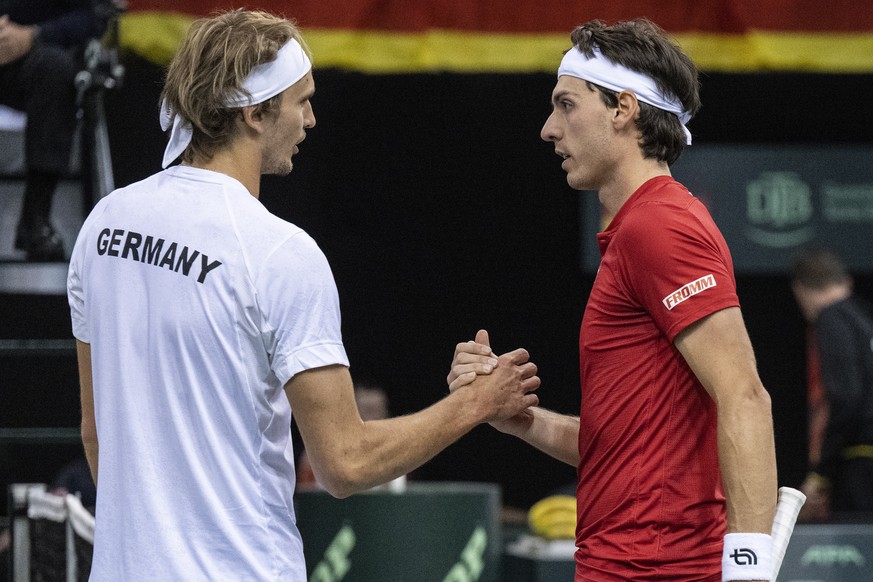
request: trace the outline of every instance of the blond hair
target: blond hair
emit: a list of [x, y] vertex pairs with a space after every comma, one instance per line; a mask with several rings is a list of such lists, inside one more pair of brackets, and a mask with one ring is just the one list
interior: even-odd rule
[[[168, 68], [161, 96], [177, 113], [190, 122], [193, 128], [193, 138], [181, 156], [184, 161], [192, 162], [195, 157], [211, 159], [215, 152], [228, 145], [236, 135], [240, 108], [228, 108], [225, 104], [228, 97], [240, 93], [246, 94], [241, 84], [255, 67], [274, 60], [280, 48], [292, 38], [298, 41], [309, 55], [309, 51], [295, 22], [261, 11], [248, 11], [239, 9], [221, 13], [194, 21]], [[279, 95], [257, 105], [265, 112], [272, 112], [276, 109]]]

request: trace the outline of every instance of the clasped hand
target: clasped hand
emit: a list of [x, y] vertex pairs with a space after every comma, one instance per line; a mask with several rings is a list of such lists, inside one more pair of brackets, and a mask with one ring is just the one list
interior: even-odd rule
[[487, 331], [481, 329], [474, 340], [457, 344], [450, 372], [446, 378], [451, 392], [474, 383], [479, 377], [491, 375], [496, 369], [509, 365], [517, 368], [522, 378], [522, 388], [525, 394], [523, 401], [526, 405], [508, 415], [498, 415], [490, 420], [490, 424], [502, 432], [513, 433], [528, 423], [531, 414], [529, 409], [538, 405], [538, 398], [532, 392], [540, 386], [540, 379], [537, 375], [537, 366], [529, 360], [529, 354], [525, 349], [519, 348], [498, 357], [492, 351]]

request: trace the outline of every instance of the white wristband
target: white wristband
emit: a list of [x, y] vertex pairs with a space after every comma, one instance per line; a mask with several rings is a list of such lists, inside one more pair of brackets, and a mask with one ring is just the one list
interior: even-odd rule
[[770, 535], [761, 533], [730, 533], [725, 536], [722, 563], [722, 582], [732, 581], [763, 580], [770, 581], [772, 577], [772, 541]]

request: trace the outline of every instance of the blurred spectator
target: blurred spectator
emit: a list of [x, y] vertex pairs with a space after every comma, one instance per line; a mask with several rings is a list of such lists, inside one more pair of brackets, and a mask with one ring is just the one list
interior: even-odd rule
[[79, 496], [81, 503], [92, 512], [96, 504], [96, 490], [86, 458], [82, 456], [63, 466], [56, 474], [50, 486], [52, 492], [59, 494], [71, 493]]
[[106, 25], [94, 9], [93, 0], [0, 0], [0, 103], [27, 113], [27, 123], [25, 131], [25, 160], [26, 182], [23, 203], [16, 234], [15, 248], [26, 251], [29, 261], [61, 261], [65, 259], [64, 245], [50, 221], [52, 199], [59, 180], [68, 169], [76, 125], [76, 93], [73, 80], [79, 69], [81, 49], [89, 39], [101, 36]]
[[0, 582], [5, 582], [8, 580], [11, 539], [9, 528], [0, 529]]
[[797, 254], [792, 265], [792, 288], [799, 307], [808, 325], [807, 346], [808, 360], [808, 396], [810, 412], [809, 472], [800, 489], [809, 497], [800, 518], [807, 521], [823, 521], [831, 518], [832, 512], [873, 512], [873, 319], [868, 305], [853, 294], [853, 281], [846, 267], [838, 257], [828, 251], [817, 249], [804, 249]]

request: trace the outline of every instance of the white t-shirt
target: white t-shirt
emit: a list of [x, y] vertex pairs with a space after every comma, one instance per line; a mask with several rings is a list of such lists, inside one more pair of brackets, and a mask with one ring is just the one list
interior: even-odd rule
[[223, 174], [179, 165], [111, 194], [98, 203], [82, 227], [71, 258], [68, 287], [74, 337], [91, 345], [96, 420], [99, 443], [99, 466], [95, 542], [91, 581], [306, 580], [302, 546], [293, 508], [294, 468], [290, 432], [291, 410], [282, 386], [299, 371], [334, 364], [349, 366], [341, 338], [339, 302], [329, 264], [313, 240], [299, 228], [270, 214], [239, 182]]

